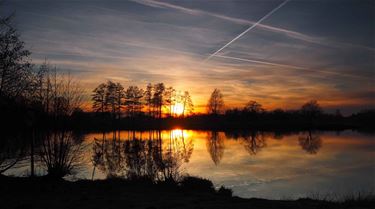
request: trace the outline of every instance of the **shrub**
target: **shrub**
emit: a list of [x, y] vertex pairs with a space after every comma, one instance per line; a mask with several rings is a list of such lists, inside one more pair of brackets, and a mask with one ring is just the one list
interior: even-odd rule
[[184, 177], [180, 182], [181, 187], [188, 190], [196, 190], [208, 192], [214, 192], [215, 190], [213, 185], [212, 182], [206, 179], [196, 177], [192, 177], [188, 176], [189, 177]]
[[226, 188], [222, 186], [221, 186], [217, 192], [219, 195], [228, 197], [232, 197], [232, 195], [233, 191], [230, 189]]

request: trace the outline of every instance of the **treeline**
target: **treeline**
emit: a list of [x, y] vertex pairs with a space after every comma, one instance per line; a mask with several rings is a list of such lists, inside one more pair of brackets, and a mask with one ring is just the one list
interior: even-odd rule
[[158, 83], [153, 85], [149, 83], [145, 90], [136, 86], [130, 86], [126, 89], [120, 84], [109, 80], [105, 83], [99, 84], [93, 91], [92, 97], [93, 107], [92, 105], [93, 111], [102, 115], [110, 115], [114, 118], [118, 119], [122, 117], [130, 117], [132, 118], [146, 116], [153, 118], [157, 118], [179, 116], [184, 116], [193, 112], [194, 106], [190, 95], [188, 91], [181, 92], [176, 90], [172, 87], [165, 87], [164, 83]]
[[[94, 100], [94, 106], [95, 112], [82, 113], [79, 117], [77, 126], [84, 128], [95, 130], [110, 129], [168, 129], [178, 127], [188, 129], [217, 129], [221, 130], [232, 129], [247, 129], [270, 130], [282, 129], [285, 130], [309, 130], [314, 129], [341, 130], [350, 128], [365, 131], [369, 131], [373, 130], [375, 115], [375, 110], [366, 110], [344, 117], [338, 109], [333, 113], [326, 113], [316, 100], [309, 101], [302, 105], [299, 109], [291, 110], [276, 109], [272, 110], [267, 110], [258, 102], [251, 100], [242, 107], [228, 108], [225, 107], [224, 96], [218, 88], [214, 90], [207, 102], [205, 113], [182, 114], [173, 114], [173, 106], [185, 100], [173, 99], [175, 94], [170, 94], [168, 89], [161, 92], [159, 89], [165, 89], [162, 83], [154, 85], [149, 84], [146, 91], [134, 86], [130, 86], [125, 92], [121, 103], [115, 103], [107, 102], [106, 96], [110, 98], [111, 93], [104, 93], [109, 90], [100, 90], [99, 98], [96, 92], [103, 86], [119, 85], [109, 81], [99, 85], [94, 91], [93, 99], [100, 98], [100, 103]], [[187, 97], [180, 97], [190, 100], [190, 96], [187, 91]], [[112, 114], [118, 117], [104, 117]], [[128, 93], [134, 91], [135, 88], [137, 93]], [[160, 112], [164, 107], [164, 114]], [[118, 113], [115, 111], [124, 109]], [[120, 104], [124, 104], [123, 108]]]

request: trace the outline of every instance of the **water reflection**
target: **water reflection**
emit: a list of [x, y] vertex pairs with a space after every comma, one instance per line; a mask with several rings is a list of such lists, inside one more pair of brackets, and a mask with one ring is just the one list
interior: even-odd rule
[[93, 133], [82, 135], [67, 131], [63, 132], [35, 133], [2, 137], [0, 141], [0, 172], [6, 175], [34, 175], [34, 169], [39, 171], [35, 175], [47, 175], [71, 179], [75, 178], [73, 174], [78, 174], [78, 178], [97, 179], [118, 177], [131, 179], [144, 178], [155, 181], [163, 180], [174, 181], [186, 174], [207, 178], [213, 181], [216, 186], [224, 185], [233, 189], [235, 195], [246, 197], [257, 197], [276, 198], [293, 194], [302, 196], [311, 192], [338, 191], [357, 191], [358, 188], [374, 190], [374, 174], [373, 166], [374, 146], [373, 135], [365, 135], [349, 131], [341, 132], [338, 136], [337, 132], [316, 132], [312, 131], [289, 133], [279, 132], [245, 131], [229, 131], [225, 132], [211, 131], [191, 131], [176, 129], [177, 130], [149, 131], [115, 131], [107, 133]]
[[[175, 130], [153, 131], [138, 132], [134, 131], [114, 131], [110, 133], [103, 133], [95, 136], [92, 145], [92, 152], [91, 161], [94, 168], [91, 177], [93, 179], [97, 168], [108, 177], [124, 177], [128, 178], [147, 177], [154, 179], [172, 179], [177, 178], [179, 169], [182, 163], [188, 163], [193, 153], [194, 147], [194, 132], [178, 129]], [[16, 165], [20, 161], [26, 158], [30, 160], [30, 175], [34, 175], [34, 166], [35, 162], [43, 166], [48, 174], [52, 176], [61, 177], [75, 173], [82, 161], [82, 156], [84, 148], [83, 143], [83, 136], [77, 135], [70, 131], [53, 132], [30, 134], [26, 137], [15, 136], [7, 137], [0, 141], [0, 174]], [[233, 139], [240, 142], [247, 152], [251, 155], [256, 155], [267, 146], [266, 139], [266, 133], [252, 130], [250, 131], [230, 131], [226, 132], [210, 131], [206, 132], [206, 149], [209, 154], [212, 161], [216, 166], [219, 165], [224, 155], [225, 145], [225, 141], [229, 139]], [[317, 154], [322, 145], [322, 140], [318, 133], [309, 131], [298, 137], [298, 142], [302, 149], [311, 154]], [[273, 139], [282, 140], [285, 134], [278, 132], [268, 133]]]
[[322, 147], [322, 141], [319, 135], [318, 134], [311, 131], [308, 131], [306, 135], [302, 136], [299, 137], [298, 140], [301, 147], [304, 150], [308, 153], [311, 154], [317, 154], [319, 149]]
[[218, 165], [223, 156], [225, 147], [224, 142], [224, 140], [222, 134], [216, 131], [212, 131], [207, 134], [207, 143], [206, 141], [207, 150], [209, 153], [213, 162], [216, 164], [214, 165]]
[[[179, 179], [181, 175], [180, 167], [183, 162], [188, 163], [193, 151], [193, 145], [192, 141], [186, 139], [186, 134], [181, 130], [173, 130], [163, 134], [161, 131], [149, 131], [144, 133], [128, 132], [125, 138], [121, 138], [121, 131], [114, 131], [111, 137], [103, 133], [101, 139], [95, 138], [93, 146], [93, 155], [92, 160], [94, 168], [97, 168], [108, 177], [123, 177], [128, 179], [147, 178], [156, 181], [160, 180], [167, 181], [175, 181]], [[168, 135], [163, 141], [162, 135]], [[94, 178], [94, 170], [92, 178]]]
[[[246, 151], [251, 155], [255, 155], [265, 147], [266, 147], [266, 138], [263, 132], [256, 131], [252, 130], [253, 131], [243, 131], [227, 132], [226, 135], [228, 138], [232, 138], [237, 140], [240, 139]], [[281, 137], [276, 135], [278, 140], [283, 138]]]

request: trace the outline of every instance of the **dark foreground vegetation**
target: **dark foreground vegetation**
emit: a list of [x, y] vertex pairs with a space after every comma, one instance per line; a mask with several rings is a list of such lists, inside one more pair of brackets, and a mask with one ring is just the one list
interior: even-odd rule
[[337, 202], [325, 200], [315, 200], [307, 198], [303, 198], [296, 200], [281, 200], [247, 199], [236, 197], [232, 197], [230, 190], [223, 188], [215, 190], [211, 182], [207, 180], [191, 177], [187, 177], [178, 182], [162, 182], [156, 183], [146, 180], [133, 180], [113, 179], [92, 181], [82, 180], [75, 182], [70, 182], [63, 180], [53, 180], [46, 177], [32, 178], [21, 178], [7, 177], [1, 176], [0, 181], [1, 185], [0, 190], [0, 196], [1, 208], [7, 209], [16, 208], [37, 208], [41, 209], [46, 208], [109, 208], [140, 208], [144, 209], [175, 208], [205, 208], [210, 209], [225, 208], [238, 209], [255, 208], [263, 209], [276, 208], [286, 208], [290, 209], [297, 208], [315, 209], [322, 208], [373, 208], [375, 201], [374, 197], [367, 197], [351, 198]]

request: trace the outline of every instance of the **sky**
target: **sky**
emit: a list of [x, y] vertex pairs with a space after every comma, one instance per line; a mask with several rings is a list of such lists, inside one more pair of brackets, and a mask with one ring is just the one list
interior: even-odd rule
[[228, 0], [182, 0], [178, 1], [156, 0], [68, 0], [64, 1], [46, 0], [3, 0], [0, 6], [0, 14], [9, 14], [15, 12], [14, 22], [26, 46], [32, 53], [32, 61], [37, 66], [47, 58], [50, 64], [55, 65], [60, 71], [69, 72], [78, 80], [85, 89], [87, 96], [100, 83], [109, 80], [119, 82], [125, 86], [136, 85], [145, 88], [148, 83], [162, 82], [181, 91], [189, 90], [197, 111], [202, 112], [212, 91], [216, 88], [222, 90], [226, 107], [241, 107], [251, 100], [259, 101], [266, 109], [282, 108], [287, 109], [299, 108], [306, 101], [317, 100], [328, 112], [338, 108], [345, 114], [375, 107], [375, 2], [363, 0], [245, 0], [234, 1]]

